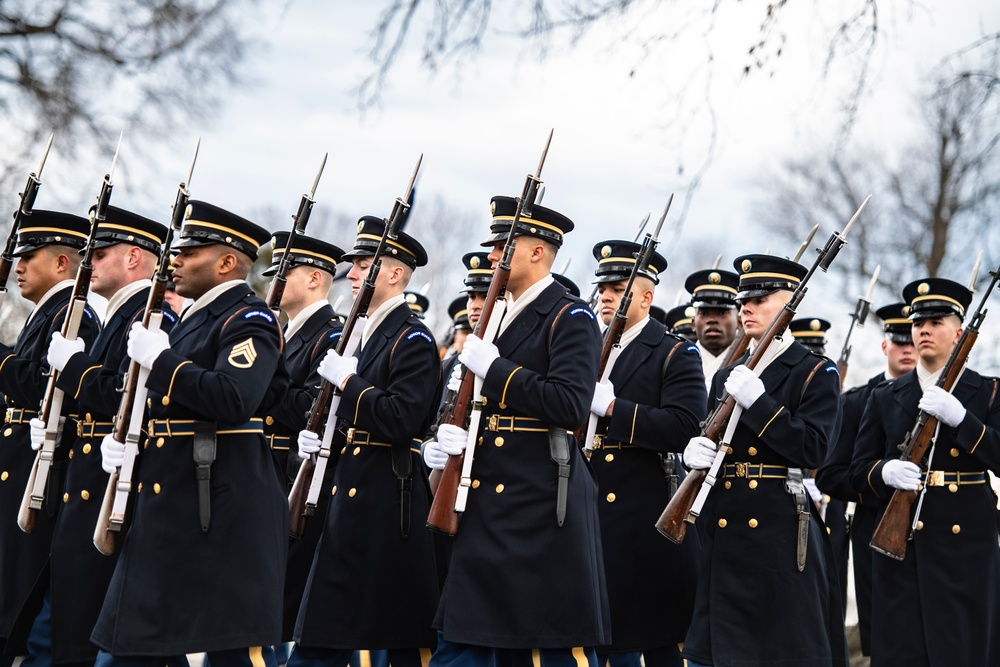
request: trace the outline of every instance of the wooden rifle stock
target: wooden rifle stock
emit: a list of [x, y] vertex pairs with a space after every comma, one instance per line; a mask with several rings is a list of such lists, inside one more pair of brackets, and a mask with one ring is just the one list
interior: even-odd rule
[[719, 368], [724, 368], [733, 364], [744, 355], [749, 345], [749, 340], [741, 326], [737, 331], [734, 339], [730, 346], [728, 356]]

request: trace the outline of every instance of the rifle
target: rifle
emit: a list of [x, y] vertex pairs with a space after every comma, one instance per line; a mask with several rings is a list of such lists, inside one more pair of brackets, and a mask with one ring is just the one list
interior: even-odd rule
[[842, 389], [847, 372], [849, 359], [852, 350], [850, 340], [855, 325], [863, 327], [870, 311], [872, 296], [877, 283], [881, 268], [879, 264], [874, 272], [865, 296], [859, 296], [844, 342], [837, 364], [837, 368]]
[[[597, 307], [598, 301], [598, 286], [595, 285], [587, 300], [588, 306], [592, 311]], [[637, 243], [650, 218], [650, 214], [648, 212], [641, 222], [632, 241]]]
[[[600, 360], [599, 371], [600, 382], [607, 382], [621, 351], [620, 341], [627, 325], [629, 308], [632, 301], [632, 288], [637, 275], [648, 268], [656, 248], [658, 237], [672, 202], [672, 193], [652, 235], [647, 233], [636, 256], [636, 260], [625, 286], [624, 292], [614, 316], [605, 333]], [[582, 426], [574, 435], [578, 442], [582, 442], [586, 456], [591, 455], [599, 417], [591, 412], [589, 415], [585, 431]]]
[[[735, 337], [729, 348], [729, 353], [724, 361], [719, 368], [724, 368], [733, 364], [744, 355], [749, 345], [749, 341], [741, 325], [737, 330]], [[813, 226], [805, 239], [792, 259], [792, 261], [798, 262], [807, 249], [814, 237], [818, 229], [819, 224]], [[769, 248], [765, 254], [770, 254]], [[721, 254], [716, 262], [721, 258]]]
[[0, 256], [0, 308], [3, 303], [8, 292], [7, 284], [14, 260], [13, 253], [15, 249], [17, 240], [17, 233], [24, 219], [32, 215], [33, 206], [41, 183], [41, 175], [55, 134], [50, 134], [46, 147], [36, 172], [29, 173], [27, 182], [23, 191], [20, 195], [20, 203], [13, 215], [13, 222], [10, 229], [3, 252]]
[[[492, 317], [496, 304], [502, 302], [511, 273], [511, 262], [515, 247], [515, 238], [521, 218], [531, 216], [541, 182], [540, 177], [554, 131], [550, 131], [535, 174], [528, 174], [513, 217], [500, 262], [494, 270], [483, 308], [473, 333], [491, 343], [496, 336], [500, 318]], [[462, 454], [449, 457], [439, 479], [427, 520], [427, 527], [447, 535], [456, 535], [458, 527], [458, 513], [464, 510], [471, 481], [471, 466], [474, 455], [474, 445], [470, 445]], [[460, 388], [446, 406], [438, 423], [447, 423], [461, 427], [468, 427], [470, 442], [478, 435], [479, 419], [482, 411], [481, 380], [477, 383], [477, 376], [463, 367]]]
[[[735, 399], [725, 391], [720, 404], [708, 417], [702, 425], [701, 435], [718, 443], [718, 452], [711, 468], [692, 470], [686, 477], [656, 523], [657, 530], [677, 544], [683, 541], [688, 524], [694, 523], [709, 492], [714, 484], [728, 445], [727, 441], [730, 434], [726, 429], [736, 406]], [[796, 309], [807, 291], [807, 284], [818, 267], [825, 272], [846, 242], [846, 236], [870, 201], [869, 195], [850, 220], [842, 233], [834, 232], [801, 281], [790, 299], [769, 325], [746, 364], [749, 369], [754, 370], [767, 354], [773, 340], [782, 335], [795, 315]]]
[[[113, 440], [125, 445], [123, 464], [110, 474], [93, 538], [94, 545], [104, 555], [114, 554], [116, 533], [120, 533], [124, 525], [129, 495], [132, 489], [132, 480], [142, 432], [147, 391], [146, 386], [149, 371], [132, 359], [125, 375], [121, 401], [114, 420]], [[152, 329], [161, 327], [171, 259], [171, 246], [174, 235], [180, 231], [188, 204], [190, 183], [200, 147], [199, 137], [186, 180], [180, 183], [171, 214], [170, 223], [152, 279], [152, 284], [142, 320], [144, 328]]]
[[[328, 381], [324, 380], [307, 416], [306, 430], [322, 434], [321, 450], [304, 461], [298, 471], [288, 497], [291, 537], [300, 538], [304, 532], [306, 518], [314, 514], [330, 457], [337, 410], [340, 400], [340, 390]], [[336, 352], [342, 356], [352, 356], [359, 341], [353, 333], [359, 318], [366, 317], [375, 289], [375, 283], [381, 267], [381, 261], [389, 240], [396, 240], [410, 206], [409, 200], [422, 162], [421, 154], [409, 182], [404, 196], [395, 200], [393, 207], [371, 261], [367, 275], [355, 298], [336, 347]]]
[[269, 286], [266, 301], [268, 308], [278, 315], [280, 311], [280, 305], [287, 282], [286, 276], [291, 266], [291, 253], [296, 235], [304, 234], [314, 203], [314, 195], [325, 166], [329, 153], [325, 153], [320, 167], [317, 173], [309, 193], [303, 195], [296, 213], [293, 217], [294, 222], [293, 227], [289, 234], [285, 248], [276, 273]]
[[[55, 453], [61, 433], [60, 421], [64, 396], [63, 391], [56, 387], [59, 372], [54, 368], [50, 368], [47, 387], [41, 405], [38, 418], [45, 422], [44, 442], [36, 455], [18, 514], [18, 525], [26, 533], [32, 533], [36, 520], [36, 514], [43, 506]], [[85, 312], [93, 268], [92, 261], [97, 226], [105, 219], [113, 187], [112, 180], [123, 135], [123, 130], [118, 142], [109, 173], [104, 176], [96, 206], [91, 209], [91, 228], [77, 273], [72, 297], [68, 306], [61, 333], [64, 338], [71, 340], [78, 338], [80, 324]]]
[[[917, 491], [896, 489], [893, 494], [873, 534], [870, 546], [877, 551], [896, 560], [903, 560], [906, 553], [906, 543], [912, 536], [913, 523], [910, 516], [911, 506], [917, 498]], [[1000, 273], [999, 269], [990, 272], [992, 279], [969, 323], [963, 331], [941, 373], [936, 385], [951, 393], [958, 380], [978, 337], [980, 328], [986, 313], [985, 305], [997, 283]], [[916, 422], [899, 447], [902, 452], [900, 460], [912, 462], [922, 467], [921, 462], [935, 438], [939, 424], [938, 419], [921, 410]]]

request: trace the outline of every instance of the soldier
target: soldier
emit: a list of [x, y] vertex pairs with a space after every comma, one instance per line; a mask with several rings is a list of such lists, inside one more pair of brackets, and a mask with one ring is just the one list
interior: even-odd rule
[[[164, 225], [110, 205], [104, 221], [100, 221], [93, 244], [91, 291], [108, 300], [105, 326], [87, 353], [82, 339], [67, 340], [58, 332], [52, 334], [46, 358], [50, 366], [59, 371], [57, 385], [69, 399], [79, 403], [79, 416], [63, 429], [77, 434], [65, 464], [65, 481], [60, 499], [62, 506], [56, 519], [47, 576], [38, 581], [34, 593], [42, 602], [41, 611], [33, 616], [34, 604], [23, 610], [17, 625], [30, 632], [28, 639], [29, 664], [93, 664], [98, 649], [89, 640], [117, 560], [97, 552], [92, 543], [108, 478], [102, 467], [98, 449], [101, 439], [112, 431], [129, 362], [126, 352], [127, 331], [132, 322], [141, 321], [149, 295], [151, 280], [167, 230]], [[40, 447], [44, 437], [45, 423], [36, 417], [30, 421], [32, 441]], [[177, 317], [165, 310], [164, 324], [168, 330]]]
[[738, 325], [737, 308], [735, 297], [738, 290], [739, 275], [729, 271], [714, 269], [709, 269], [696, 272], [688, 276], [685, 282], [685, 289], [690, 293], [694, 310], [693, 326], [697, 341], [697, 346], [700, 353], [706, 385], [710, 386], [714, 374], [723, 364], [729, 355], [729, 350], [736, 338]]
[[820, 318], [801, 318], [791, 321], [788, 328], [795, 340], [812, 352], [826, 356], [826, 346], [827, 342], [825, 334], [832, 326], [830, 322]]
[[[651, 530], [679, 480], [680, 454], [689, 439], [698, 434], [707, 401], [702, 367], [696, 346], [667, 332], [664, 325], [649, 318], [648, 312], [660, 274], [668, 264], [660, 254], [654, 253], [649, 268], [636, 274], [619, 355], [607, 383], [597, 384], [591, 410], [599, 419], [591, 461], [599, 482], [601, 530], [612, 625], [612, 645], [597, 649], [601, 665], [609, 658], [612, 666], [639, 667], [641, 655], [646, 667], [682, 666], [678, 644], [683, 642], [691, 618], [700, 549], [697, 539], [689, 539], [677, 547]], [[620, 303], [641, 246], [630, 241], [605, 241], [594, 246], [600, 299], [598, 315], [610, 326]]]
[[[483, 381], [483, 421], [477, 436], [472, 488], [455, 542], [435, 626], [442, 630], [432, 665], [482, 665], [494, 659], [500, 664], [530, 664], [534, 649], [542, 662], [551, 665], [575, 664], [584, 659], [596, 667], [595, 646], [611, 643], [597, 509], [597, 485], [578, 447], [565, 431], [579, 427], [586, 419], [599, 363], [599, 333], [593, 312], [551, 277], [551, 267], [572, 221], [553, 210], [535, 205], [531, 216], [517, 221], [517, 237], [506, 294], [506, 313], [494, 312], [493, 317], [503, 317], [496, 343], [469, 335], [459, 361]], [[491, 248], [490, 261], [498, 264], [518, 206], [512, 197], [492, 198], [493, 224], [484, 245]], [[428, 444], [427, 452], [461, 453], [469, 434], [445, 423], [438, 431], [439, 443]]]
[[[1000, 402], [996, 401], [998, 379], [984, 377], [966, 366], [950, 394], [936, 384], [958, 338], [973, 293], [960, 284], [936, 277], [912, 282], [903, 289], [918, 358], [916, 369], [872, 390], [859, 427], [851, 473], [856, 490], [877, 496], [882, 511], [896, 488], [920, 492], [916, 525], [902, 562], [877, 553], [873, 557], [871, 651], [872, 665], [1000, 665], [997, 629], [1000, 595], [1000, 550], [998, 546], [996, 498], [987, 479], [986, 471], [1000, 472]], [[899, 458], [898, 446], [912, 430], [921, 409], [937, 419], [940, 425], [924, 468]]]
[[[416, 667], [429, 658], [435, 638], [431, 625], [439, 593], [432, 534], [422, 527], [430, 506], [430, 489], [419, 458], [419, 445], [437, 409], [440, 366], [435, 341], [419, 318], [410, 310], [403, 293], [416, 267], [427, 265], [426, 252], [415, 239], [402, 232], [390, 244], [391, 252], [384, 255], [365, 323], [354, 330], [362, 338], [357, 357], [341, 357], [334, 349], [326, 354], [318, 372], [343, 392], [336, 415], [348, 436], [336, 435], [340, 456], [333, 473], [333, 486], [323, 533], [312, 564], [295, 631], [296, 646], [288, 663], [290, 667], [313, 666], [344, 667], [355, 649], [387, 649], [391, 664]], [[381, 218], [363, 216], [354, 248], [343, 256], [354, 265], [348, 275], [356, 294], [366, 277], [386, 223]], [[299, 438], [300, 457], [319, 451], [318, 434], [301, 431]]]
[[406, 302], [412, 311], [416, 314], [419, 319], [423, 320], [430, 306], [429, 299], [421, 293], [406, 291], [404, 295]]
[[[96, 664], [158, 667], [167, 658], [205, 651], [212, 666], [276, 664], [271, 646], [280, 640], [282, 595], [288, 530], [287, 504], [262, 429], [263, 420], [254, 416], [279, 365], [281, 337], [278, 321], [245, 281], [259, 248], [271, 235], [255, 224], [208, 203], [191, 200], [187, 208], [173, 265], [178, 295], [194, 299], [170, 334], [133, 324], [128, 341], [128, 356], [150, 371], [146, 386], [149, 392], [148, 442], [142, 452], [133, 523], [126, 538], [91, 640], [101, 649]], [[101, 444], [105, 469], [121, 464], [125, 448], [108, 435]]]
[[683, 338], [694, 343], [697, 339], [693, 325], [695, 310], [690, 304], [683, 304], [667, 310], [664, 319], [664, 323], [670, 333]]
[[[327, 242], [296, 233], [289, 255], [289, 266], [280, 306], [289, 318], [283, 334], [285, 340], [283, 360], [288, 375], [280, 374], [285, 380], [273, 383], [263, 410], [265, 434], [276, 462], [279, 478], [287, 494], [296, 476], [302, 459], [289, 449], [299, 431], [306, 427], [306, 415], [313, 403], [322, 379], [317, 370], [323, 356], [339, 342], [342, 326], [327, 298], [344, 250]], [[290, 642], [312, 559], [322, 531], [331, 482], [324, 486], [325, 493], [320, 494], [314, 516], [307, 522], [302, 537], [290, 542], [285, 582], [282, 628], [282, 642]], [[287, 247], [289, 232], [277, 232], [272, 239], [272, 265], [263, 271], [264, 277], [276, 274]], [[287, 652], [277, 646], [277, 663], [287, 662]]]
[[[14, 269], [21, 296], [35, 304], [13, 348], [0, 344], [0, 390], [5, 395], [6, 410], [0, 445], [0, 603], [0, 642], [6, 643], [18, 615], [33, 618], [39, 611], [37, 599], [33, 609], [24, 609], [40, 577], [44, 576], [52, 539], [55, 513], [62, 503], [59, 497], [61, 467], [75, 433], [73, 428], [65, 428], [55, 455], [57, 460], [50, 472], [45, 505], [38, 513], [32, 533], [25, 533], [18, 527], [17, 516], [36, 454], [31, 447], [29, 421], [36, 416], [46, 390], [50, 366], [44, 357], [52, 335], [62, 328], [81, 258], [78, 251], [84, 247], [91, 226], [86, 219], [69, 214], [36, 209], [19, 229], [14, 255], [18, 260]], [[93, 345], [100, 327], [97, 317], [88, 306], [82, 317], [79, 335], [85, 346]], [[8, 656], [22, 654], [27, 650], [20, 640], [6, 644], [4, 651]], [[74, 412], [74, 402], [67, 397], [63, 405], [63, 415]]]
[[469, 322], [473, 329], [477, 326], [485, 301], [493, 275], [492, 265], [487, 252], [471, 252], [463, 256], [463, 262], [468, 269], [464, 291], [468, 298], [468, 316]]
[[[801, 469], [820, 466], [835, 438], [840, 419], [839, 380], [834, 363], [809, 352], [788, 334], [771, 342], [771, 361], [752, 371], [741, 362], [716, 372], [708, 398], [712, 408], [726, 389], [741, 409], [724, 466], [699, 517], [703, 550], [693, 620], [682, 652], [691, 665], [752, 665], [784, 663], [791, 665], [847, 665], [846, 648], [840, 602], [826, 532], [801, 484]], [[738, 300], [744, 329], [755, 345], [790, 298], [807, 270], [793, 261], [766, 255], [747, 255], [733, 262], [740, 274]], [[708, 438], [695, 437], [684, 450], [684, 462], [691, 468], [710, 468], [717, 448]]]
[[[881, 347], [887, 361], [886, 370], [875, 375], [865, 384], [848, 390], [842, 394], [842, 423], [837, 443], [822, 467], [817, 470], [815, 481], [820, 491], [845, 503], [856, 503], [847, 527], [850, 540], [861, 647], [864, 655], [870, 655], [872, 564], [872, 551], [869, 547], [875, 527], [878, 498], [868, 487], [855, 491], [850, 479], [849, 471], [864, 407], [874, 388], [885, 382], [890, 382], [914, 368], [917, 360], [911, 334], [912, 326], [905, 313], [908, 309], [905, 303], [896, 303], [877, 309], [875, 314], [882, 320], [884, 337]], [[842, 593], [846, 584], [846, 570], [841, 583]]]

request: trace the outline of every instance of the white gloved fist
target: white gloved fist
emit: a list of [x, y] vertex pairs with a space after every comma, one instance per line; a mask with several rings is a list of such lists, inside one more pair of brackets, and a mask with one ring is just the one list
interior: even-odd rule
[[40, 450], [44, 441], [45, 427], [45, 422], [36, 416], [29, 421], [30, 445], [35, 452]]
[[346, 379], [357, 372], [358, 358], [353, 356], [345, 357], [341, 356], [336, 350], [329, 350], [322, 360], [318, 368], [319, 375], [337, 387], [341, 387]]
[[125, 445], [115, 440], [113, 434], [108, 434], [102, 439], [101, 446], [102, 467], [104, 471], [110, 474], [114, 472], [117, 468], [121, 467], [124, 461]]
[[424, 443], [423, 450], [423, 459], [428, 468], [435, 470], [443, 470], [449, 457], [448, 454], [444, 453], [441, 448], [439, 443], [435, 440], [431, 440]]
[[301, 430], [298, 435], [297, 441], [299, 457], [304, 460], [309, 459], [311, 455], [319, 452], [321, 445], [321, 438], [317, 433], [306, 430]]
[[896, 459], [888, 461], [883, 467], [882, 476], [884, 481], [887, 485], [897, 489], [913, 491], [917, 490], [921, 479], [921, 472], [919, 466], [909, 461]]
[[595, 391], [590, 408], [591, 412], [600, 417], [606, 416], [611, 403], [615, 401], [614, 386], [610, 380], [596, 384]]
[[815, 478], [809, 477], [804, 477], [802, 481], [805, 489], [813, 502], [817, 504], [822, 503], [824, 499], [824, 494], [817, 486]]
[[135, 322], [131, 328], [127, 344], [127, 352], [130, 358], [144, 368], [151, 369], [159, 355], [164, 351], [170, 348], [169, 338], [166, 332], [158, 328], [150, 330], [145, 327], [139, 322]]
[[711, 467], [717, 454], [717, 446], [711, 439], [701, 436], [697, 436], [690, 439], [683, 453], [683, 462], [690, 469], [707, 469]]
[[447, 389], [450, 391], [456, 392], [460, 389], [463, 371], [463, 366], [459, 363], [454, 365], [454, 367], [447, 384]]
[[445, 454], [452, 455], [461, 455], [466, 447], [468, 439], [468, 430], [446, 423], [439, 425], [437, 433], [437, 441], [441, 449]]
[[952, 394], [937, 386], [933, 386], [925, 390], [918, 404], [919, 409], [926, 412], [948, 426], [954, 428], [960, 425], [966, 416], [966, 408]]
[[47, 360], [50, 366], [60, 372], [63, 371], [69, 360], [74, 354], [85, 351], [85, 342], [82, 338], [77, 338], [70, 340], [65, 339], [60, 332], [53, 332], [47, 354]]
[[750, 408], [765, 391], [763, 383], [747, 366], [741, 364], [732, 370], [725, 383], [725, 390], [745, 409]]
[[459, 355], [459, 361], [470, 371], [484, 379], [493, 361], [500, 356], [497, 347], [491, 343], [487, 343], [474, 334], [467, 337], [462, 351]]

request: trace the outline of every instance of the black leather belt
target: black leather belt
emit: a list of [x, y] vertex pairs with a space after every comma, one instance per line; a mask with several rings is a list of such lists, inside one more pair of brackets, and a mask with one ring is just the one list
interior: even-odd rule
[[86, 419], [80, 420], [78, 418], [76, 431], [77, 437], [84, 438], [102, 438], [112, 433], [115, 426], [113, 422], [99, 422]]
[[931, 470], [927, 473], [925, 484], [929, 487], [941, 487], [948, 486], [952, 484], [959, 485], [984, 484], [986, 481], [986, 474], [982, 472], [972, 472]]
[[[347, 432], [347, 444], [352, 445], [383, 447], [393, 447], [392, 443], [378, 442], [371, 440], [371, 433], [366, 431], [354, 428], [349, 428]], [[415, 453], [420, 454], [420, 445], [423, 443], [418, 439], [412, 439], [411, 442], [414, 446], [409, 447], [410, 451]]]
[[[156, 436], [175, 437], [193, 436], [195, 432], [195, 423], [201, 423], [194, 420], [171, 420], [149, 420], [148, 425], [148, 433], [150, 437]], [[246, 433], [258, 433], [263, 434], [263, 420], [259, 418], [254, 418], [243, 424], [234, 426], [223, 426], [215, 431], [215, 435], [224, 435]]]
[[496, 432], [533, 432], [546, 433], [550, 430], [547, 424], [538, 419], [527, 417], [508, 416], [496, 414], [492, 414], [487, 417], [487, 422], [484, 430]]
[[606, 440], [607, 436], [598, 434], [594, 436], [594, 441], [592, 447], [595, 450], [603, 449], [608, 450], [638, 449], [638, 446], [617, 442], [608, 443]]
[[[265, 435], [265, 440], [268, 442], [269, 446], [272, 450], [283, 451], [289, 451], [291, 444], [292, 436], [286, 436], [271, 434], [269, 435]], [[284, 445], [278, 445], [277, 442], [284, 442]]]
[[788, 474], [788, 468], [784, 466], [746, 463], [735, 463], [733, 464], [726, 464], [724, 470], [722, 477], [732, 478], [765, 479], [785, 479]]
[[37, 410], [20, 409], [16, 408], [7, 408], [5, 415], [4, 422], [12, 424], [22, 424], [27, 423], [39, 414]]

